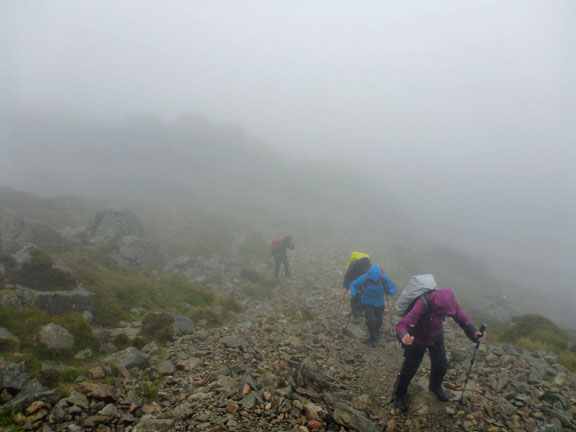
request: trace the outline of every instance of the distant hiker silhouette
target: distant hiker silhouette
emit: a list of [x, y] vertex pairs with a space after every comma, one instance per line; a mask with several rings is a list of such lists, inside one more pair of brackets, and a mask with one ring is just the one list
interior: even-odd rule
[[[348, 262], [343, 282], [343, 287], [349, 290], [351, 282], [367, 272], [371, 265], [370, 256], [366, 253], [354, 251], [352, 254]], [[351, 315], [358, 318], [362, 312], [362, 306], [360, 297], [360, 292], [350, 298]]]
[[275, 265], [274, 272], [274, 276], [277, 281], [279, 280], [279, 275], [281, 263], [284, 265], [284, 272], [286, 279], [291, 277], [289, 261], [288, 262], [287, 251], [289, 249], [294, 249], [294, 245], [291, 236], [287, 236], [283, 237], [279, 236], [272, 241], [271, 248], [271, 253], [274, 259]]

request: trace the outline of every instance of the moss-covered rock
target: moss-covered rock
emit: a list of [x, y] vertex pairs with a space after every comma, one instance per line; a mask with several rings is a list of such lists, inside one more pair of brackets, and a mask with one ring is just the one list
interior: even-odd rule
[[171, 314], [162, 312], [163, 313], [150, 313], [145, 316], [142, 322], [141, 334], [144, 336], [157, 341], [164, 342], [172, 340], [174, 335], [173, 328], [174, 318]]

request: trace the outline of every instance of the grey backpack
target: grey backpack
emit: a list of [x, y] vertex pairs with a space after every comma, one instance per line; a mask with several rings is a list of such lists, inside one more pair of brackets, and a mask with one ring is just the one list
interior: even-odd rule
[[396, 303], [395, 308], [398, 314], [402, 317], [406, 316], [410, 310], [411, 310], [418, 298], [422, 297], [426, 305], [427, 313], [430, 309], [428, 295], [432, 291], [439, 289], [433, 275], [429, 274], [425, 274], [412, 277], [400, 295]]

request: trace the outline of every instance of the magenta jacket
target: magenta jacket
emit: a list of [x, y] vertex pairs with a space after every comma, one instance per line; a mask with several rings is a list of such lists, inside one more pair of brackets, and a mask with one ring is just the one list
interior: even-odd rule
[[431, 312], [430, 319], [426, 321], [426, 307], [423, 299], [418, 299], [410, 312], [397, 324], [396, 329], [397, 337], [401, 340], [404, 335], [409, 332], [411, 323], [415, 326], [413, 345], [424, 346], [432, 346], [443, 330], [443, 323], [447, 315], [455, 320], [473, 342], [476, 342], [475, 336], [476, 330], [474, 325], [470, 319], [463, 311], [458, 303], [452, 290], [448, 289], [440, 289], [429, 293]]

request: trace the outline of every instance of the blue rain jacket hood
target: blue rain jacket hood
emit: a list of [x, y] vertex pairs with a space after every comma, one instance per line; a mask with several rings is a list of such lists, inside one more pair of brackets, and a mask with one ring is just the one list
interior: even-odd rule
[[385, 293], [395, 294], [397, 290], [395, 286], [388, 276], [383, 274], [378, 266], [371, 266], [368, 272], [355, 280], [350, 285], [350, 291], [353, 296], [361, 292], [361, 300], [362, 304], [369, 304], [376, 307], [383, 307], [385, 302]]

